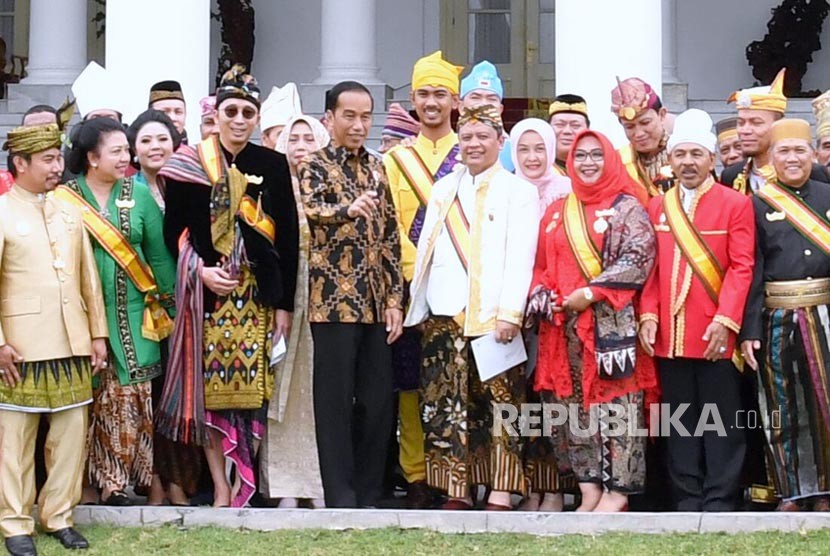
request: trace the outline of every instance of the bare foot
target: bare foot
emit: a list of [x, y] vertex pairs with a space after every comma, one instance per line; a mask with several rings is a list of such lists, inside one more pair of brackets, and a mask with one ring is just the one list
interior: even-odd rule
[[100, 500], [98, 489], [94, 487], [90, 486], [85, 486], [83, 489], [82, 499], [80, 503], [82, 505], [98, 504]]
[[585, 482], [583, 483], [579, 483], [582, 499], [581, 505], [575, 510], [578, 512], [588, 512], [593, 511], [600, 501], [602, 496], [602, 489], [598, 484]]
[[213, 507], [217, 508], [224, 507], [229, 507], [231, 502], [231, 492], [226, 482], [225, 484], [214, 485], [214, 500]]
[[540, 508], [541, 494], [537, 492], [534, 492], [525, 497], [519, 507], [519, 511], [538, 511]]
[[511, 498], [511, 493], [504, 491], [492, 491], [489, 496], [487, 500], [488, 504], [494, 504], [502, 506], [512, 507]]
[[150, 506], [160, 506], [164, 504], [166, 494], [159, 475], [153, 475], [150, 491], [146, 503]]
[[169, 501], [172, 505], [181, 506], [186, 506], [191, 504], [189, 498], [183, 490], [182, 487], [175, 483], [171, 483], [168, 488], [167, 492]]
[[564, 496], [560, 493], [545, 493], [542, 503], [539, 506], [538, 510], [542, 512], [561, 512], [564, 508]]
[[610, 491], [608, 492], [604, 492], [600, 501], [594, 509], [593, 512], [607, 512], [612, 513], [626, 511], [628, 506], [628, 496], [617, 492]]

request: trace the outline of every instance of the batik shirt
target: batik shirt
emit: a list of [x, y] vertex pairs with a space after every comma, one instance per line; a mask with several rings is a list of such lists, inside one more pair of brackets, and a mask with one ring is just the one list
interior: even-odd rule
[[[383, 322], [386, 309], [402, 309], [403, 279], [401, 268], [401, 252], [397, 218], [386, 175], [381, 161], [373, 157], [362, 147], [357, 153], [331, 145], [307, 157], [298, 168], [301, 195], [311, 233], [309, 268], [309, 321], [318, 323], [332, 322], [369, 324]], [[370, 221], [362, 217], [350, 218], [348, 208], [358, 197], [369, 191], [376, 191], [379, 201]]]

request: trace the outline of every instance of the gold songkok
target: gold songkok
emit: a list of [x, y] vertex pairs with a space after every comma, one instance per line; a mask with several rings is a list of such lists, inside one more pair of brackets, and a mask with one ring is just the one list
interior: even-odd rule
[[411, 87], [413, 91], [425, 86], [439, 87], [443, 87], [455, 95], [458, 95], [460, 86], [459, 81], [460, 75], [464, 68], [449, 63], [442, 58], [442, 52], [439, 50], [427, 56], [423, 57], [416, 62], [413, 68]]
[[588, 115], [588, 111], [586, 102], [582, 102], [570, 103], [559, 100], [556, 100], [551, 103], [548, 111], [548, 115], [551, 116], [558, 113], [575, 113], [584, 115], [587, 119]]
[[503, 122], [498, 107], [491, 104], [485, 104], [479, 106], [468, 108], [462, 108], [457, 125], [459, 130], [465, 125], [472, 122], [479, 122], [489, 126], [496, 130], [500, 136], [504, 131]]
[[732, 138], [736, 137], [738, 133], [737, 128], [737, 117], [728, 117], [717, 122], [715, 126], [716, 129], [717, 139], [719, 143]]
[[35, 154], [53, 148], [60, 148], [62, 144], [62, 133], [57, 124], [51, 123], [50, 124], [38, 126], [24, 126], [18, 127], [9, 132], [7, 136], [7, 141], [3, 144], [3, 149], [14, 153], [23, 154]]
[[774, 123], [771, 128], [770, 135], [772, 144], [785, 139], [802, 139], [809, 143], [812, 141], [810, 125], [806, 120], [793, 118], [785, 118]]
[[830, 91], [827, 91], [812, 101], [812, 106], [816, 122], [816, 135], [819, 140], [823, 137], [830, 135]]
[[782, 68], [776, 76], [771, 85], [762, 87], [757, 87], [740, 90], [733, 93], [727, 100], [728, 103], [735, 102], [738, 109], [743, 109], [764, 110], [781, 113], [785, 113], [787, 108], [787, 99], [783, 92], [784, 81], [786, 68]]

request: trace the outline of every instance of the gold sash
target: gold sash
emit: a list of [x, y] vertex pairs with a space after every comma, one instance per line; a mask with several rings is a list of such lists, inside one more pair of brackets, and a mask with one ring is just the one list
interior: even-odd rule
[[602, 272], [602, 259], [599, 251], [589, 233], [583, 205], [572, 192], [565, 200], [563, 212], [566, 235], [571, 249], [583, 275], [588, 282], [599, 276]]
[[717, 305], [720, 291], [723, 283], [724, 272], [711, 250], [689, 220], [687, 215], [683, 209], [678, 185], [664, 195], [663, 202], [663, 208], [673, 235], [685, 258], [695, 274], [701, 281], [711, 300]]
[[818, 214], [799, 197], [792, 194], [783, 187], [769, 180], [756, 194], [760, 198], [775, 210], [784, 213], [786, 219], [797, 231], [826, 254], [830, 254], [830, 225], [826, 219]]
[[[683, 209], [680, 197], [680, 186], [676, 185], [663, 196], [663, 208], [670, 228], [677, 244], [694, 273], [700, 280], [709, 297], [717, 306], [719, 302], [719, 295], [722, 288], [725, 273], [720, 264], [703, 239], [694, 227]], [[734, 348], [731, 361], [742, 373], [744, 369], [744, 358], [739, 349]]]
[[69, 203], [81, 209], [85, 228], [128, 276], [138, 290], [145, 295], [145, 306], [142, 324], [142, 337], [158, 342], [169, 336], [173, 330], [173, 322], [161, 304], [157, 284], [150, 268], [141, 258], [129, 242], [111, 222], [101, 216], [96, 209], [78, 193], [65, 185], [61, 185], [55, 191], [55, 198]]
[[[422, 207], [427, 207], [431, 196], [434, 178], [417, 152], [413, 147], [397, 148], [389, 154], [414, 192]], [[445, 224], [454, 247], [465, 270], [468, 271], [471, 240], [470, 231], [470, 224], [456, 193], [456, 195], [445, 217]]]
[[634, 150], [631, 144], [627, 144], [619, 150], [621, 160], [631, 178], [641, 185], [647, 190], [649, 198], [661, 195], [662, 192], [642, 169], [638, 161]]
[[414, 192], [422, 207], [426, 207], [431, 196], [431, 192], [434, 182], [434, 178], [413, 146], [395, 149], [389, 153], [391, 157]]
[[212, 242], [215, 250], [225, 256], [229, 256], [233, 248], [235, 236], [234, 219], [238, 212], [248, 181], [244, 174], [233, 165], [226, 167], [218, 136], [215, 134], [198, 144], [197, 151], [202, 165], [213, 188], [211, 199], [211, 232]]

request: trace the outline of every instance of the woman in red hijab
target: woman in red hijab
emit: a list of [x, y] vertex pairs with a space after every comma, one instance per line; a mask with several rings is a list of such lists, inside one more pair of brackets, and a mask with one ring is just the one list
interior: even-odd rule
[[654, 232], [640, 198], [641, 188], [631, 180], [610, 140], [598, 132], [587, 130], [578, 135], [566, 161], [574, 192], [552, 204], [542, 219], [534, 275], [528, 307], [528, 321], [539, 321], [539, 350], [535, 384], [547, 403], [553, 403], [554, 422], [565, 421], [552, 430], [560, 464], [569, 464], [582, 491], [582, 504], [576, 511], [614, 512], [627, 510], [628, 495], [643, 491], [645, 479], [645, 435], [631, 435], [631, 431], [646, 428], [643, 416], [644, 391], [657, 387], [653, 362], [638, 350], [634, 299], [642, 287], [654, 263], [656, 251]]

